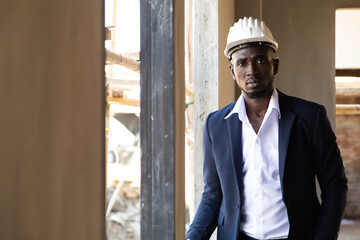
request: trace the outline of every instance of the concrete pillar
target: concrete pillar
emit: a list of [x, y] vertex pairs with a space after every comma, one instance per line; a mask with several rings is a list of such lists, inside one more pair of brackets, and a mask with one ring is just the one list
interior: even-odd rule
[[202, 135], [204, 123], [208, 114], [218, 108], [219, 99], [218, 90], [219, 83], [218, 62], [219, 47], [218, 46], [218, 0], [206, 0], [202, 1], [194, 1], [194, 15], [194, 97], [195, 119], [194, 133], [195, 135], [195, 159], [194, 163], [195, 187], [195, 205], [198, 206], [201, 198], [201, 194], [203, 190], [203, 177], [202, 170], [203, 166], [202, 143]]
[[141, 239], [148, 240], [164, 239], [175, 240], [183, 240], [185, 235], [185, 129], [185, 89], [184, 66], [184, 1], [168, 1], [164, 0], [152, 1], [142, 0], [140, 4], [141, 12], [141, 49], [140, 53], [141, 67], [140, 75], [141, 81], [141, 131], [141, 213]]
[[[203, 166], [202, 139], [203, 127], [208, 114], [228, 104], [234, 100], [235, 91], [234, 90], [235, 82], [233, 81], [229, 72], [228, 61], [223, 53], [226, 43], [227, 33], [230, 27], [234, 22], [234, 0], [223, 2], [216, 0], [208, 0], [204, 1], [194, 1], [194, 69], [194, 90], [195, 122], [195, 147], [194, 145], [195, 153], [194, 159], [195, 210], [200, 202], [203, 189], [203, 176], [202, 172]], [[191, 212], [190, 221], [195, 216]]]

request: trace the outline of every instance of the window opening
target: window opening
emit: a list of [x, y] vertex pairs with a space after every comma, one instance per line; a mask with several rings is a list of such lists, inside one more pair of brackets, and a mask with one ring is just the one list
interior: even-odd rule
[[140, 77], [139, 55], [140, 47], [140, 12], [139, 1], [117, 0], [105, 0], [105, 17], [106, 39], [105, 43], [106, 53], [106, 63], [105, 67], [106, 79], [106, 93], [107, 97], [106, 102], [107, 106], [106, 117], [106, 142], [107, 154], [106, 158], [107, 170], [106, 212], [107, 234], [107, 240], [140, 240], [140, 145]]
[[185, 114], [186, 114], [185, 155], [185, 178], [186, 200], [185, 198], [186, 206], [186, 233], [189, 227], [191, 219], [194, 217], [196, 209], [195, 208], [195, 194], [194, 163], [194, 123], [195, 119], [194, 102], [194, 73], [193, 69], [194, 63], [193, 40], [193, 9], [194, 5], [193, 1], [185, 1], [185, 80], [186, 92], [185, 96], [186, 100], [186, 110]]
[[336, 110], [337, 114], [360, 114], [360, 47], [358, 43], [360, 42], [360, 31], [357, 31], [360, 20], [360, 9], [338, 9], [336, 12], [336, 57], [335, 61], [336, 67], [336, 105], [337, 103]]
[[358, 25], [360, 21], [360, 9], [336, 9], [336, 52], [336, 76], [335, 80], [336, 90], [336, 130], [337, 140], [343, 159], [348, 180], [348, 196], [342, 228], [346, 228], [350, 226], [359, 226], [360, 222], [360, 201], [359, 197], [360, 191], [358, 187], [358, 176], [360, 173], [360, 160], [358, 156], [360, 156], [360, 44], [360, 33]]

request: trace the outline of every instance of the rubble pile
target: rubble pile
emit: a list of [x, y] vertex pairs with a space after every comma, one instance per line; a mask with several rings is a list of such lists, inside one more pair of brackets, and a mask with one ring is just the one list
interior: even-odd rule
[[[140, 240], [140, 188], [132, 185], [130, 181], [125, 181], [121, 187], [118, 195], [110, 213], [107, 217], [107, 240]], [[107, 192], [106, 196], [108, 204], [116, 187], [114, 185], [107, 188]]]

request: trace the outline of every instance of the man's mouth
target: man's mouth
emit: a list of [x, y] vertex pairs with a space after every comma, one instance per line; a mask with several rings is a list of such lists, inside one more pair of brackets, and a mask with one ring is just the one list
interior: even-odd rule
[[251, 79], [247, 79], [245, 83], [247, 84], [245, 85], [252, 87], [256, 87], [260, 82], [258, 79], [254, 78], [249, 78]]

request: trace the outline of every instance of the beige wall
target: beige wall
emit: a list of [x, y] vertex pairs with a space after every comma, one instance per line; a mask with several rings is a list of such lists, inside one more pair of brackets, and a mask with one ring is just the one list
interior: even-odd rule
[[1, 193], [0, 204], [0, 239], [53, 240], [79, 240], [104, 239], [105, 170], [104, 153], [104, 101], [103, 0], [66, 0], [58, 1], [36, 0], [22, 1], [2, 0], [0, 4], [0, 43], [1, 47], [0, 62], [0, 186]]
[[218, 19], [219, 23], [218, 34], [218, 51], [219, 59], [218, 63], [219, 67], [218, 66], [219, 76], [219, 98], [218, 107], [221, 108], [234, 101], [235, 93], [234, 89], [236, 85], [234, 80], [232, 79], [228, 65], [229, 65], [229, 61], [227, 59], [224, 54], [224, 50], [226, 45], [227, 37], [228, 32], [230, 27], [234, 24], [235, 18], [235, 10], [234, 6], [235, 4], [235, 0], [227, 0], [218, 4]]
[[[335, 72], [335, 9], [342, 7], [359, 7], [360, 3], [356, 0], [329, 0], [315, 1], [310, 0], [298, 1], [293, 0], [285, 1], [276, 0], [274, 1], [263, 1], [263, 19], [269, 27], [279, 44], [278, 56], [280, 57], [280, 68], [275, 85], [282, 91], [288, 94], [300, 97], [317, 102], [324, 105], [327, 109], [329, 118], [334, 126], [335, 120], [335, 88], [334, 84]], [[236, 2], [236, 18], [253, 15], [259, 18], [259, 1], [245, 0], [240, 0]]]
[[278, 56], [280, 57], [280, 68], [279, 73], [276, 79], [276, 86], [286, 93], [307, 99], [325, 105], [331, 122], [334, 124], [335, 118], [335, 27], [335, 9], [326, 1], [315, 1], [307, 0], [305, 1], [277, 1], [277, 3], [272, 4], [265, 2], [263, 13], [264, 20], [267, 22], [279, 44]]

